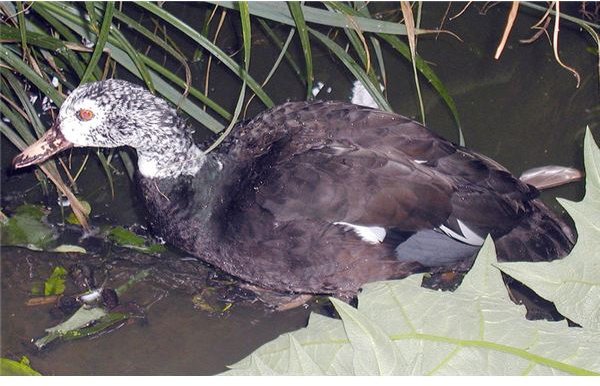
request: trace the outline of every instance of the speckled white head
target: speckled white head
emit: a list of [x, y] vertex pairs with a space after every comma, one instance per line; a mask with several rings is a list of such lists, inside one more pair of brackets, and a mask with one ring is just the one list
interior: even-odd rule
[[[67, 147], [110, 147], [130, 146], [138, 151], [138, 164], [140, 172], [144, 177], [155, 178], [177, 177], [182, 174], [194, 175], [204, 162], [204, 153], [195, 146], [184, 121], [167, 102], [153, 95], [142, 87], [122, 80], [107, 80], [83, 85], [74, 90], [62, 104], [56, 123], [51, 130], [54, 134], [47, 136], [46, 143], [42, 139], [28, 150], [18, 163], [21, 167], [44, 160], [53, 154]], [[48, 137], [54, 143], [48, 144]]]
[[109, 106], [100, 104], [94, 99], [78, 97], [78, 89], [66, 99], [61, 108], [58, 117], [60, 124], [60, 130], [65, 138], [77, 147], [93, 146], [98, 147], [114, 147], [120, 145], [112, 141], [103, 141], [104, 136], [96, 134], [102, 132], [108, 119], [107, 114], [107, 109]]
[[147, 132], [156, 131], [154, 127], [162, 121], [155, 117], [170, 116], [176, 116], [175, 111], [164, 101], [156, 97], [140, 86], [121, 80], [107, 80], [82, 85], [73, 91], [62, 104], [58, 117], [59, 129], [65, 138], [78, 147], [90, 146], [103, 147], [131, 146], [135, 148], [144, 147], [145, 143], [144, 137], [148, 137]]

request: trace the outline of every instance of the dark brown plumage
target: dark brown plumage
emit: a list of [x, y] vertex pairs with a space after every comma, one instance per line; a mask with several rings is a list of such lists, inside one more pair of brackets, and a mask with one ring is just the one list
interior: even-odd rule
[[[154, 231], [175, 246], [255, 286], [280, 293], [331, 294], [345, 298], [351, 297], [367, 282], [404, 277], [415, 272], [438, 267], [452, 268], [470, 262], [488, 233], [497, 242], [498, 256], [501, 261], [539, 261], [564, 257], [576, 239], [571, 229], [539, 200], [537, 189], [520, 181], [495, 161], [445, 140], [413, 120], [394, 114], [341, 102], [289, 102], [265, 112], [248, 122], [238, 125], [219, 148], [206, 156], [196, 148], [183, 124], [170, 107], [141, 88], [122, 81], [106, 81], [80, 87], [64, 102], [59, 119], [63, 122], [94, 98], [104, 101], [96, 107], [104, 120], [66, 128], [56, 124], [68, 146], [134, 146], [138, 151], [140, 171], [139, 182]], [[19, 167], [41, 160], [35, 152], [27, 150], [15, 160]]]
[[[366, 282], [402, 277], [425, 268], [426, 262], [404, 250], [400, 257], [395, 252], [397, 245], [416, 232], [446, 226], [460, 232], [456, 218], [481, 235], [489, 233], [500, 242], [498, 252], [500, 261], [538, 261], [561, 257], [571, 249], [573, 237], [571, 230], [537, 199], [538, 190], [521, 182], [494, 161], [448, 142], [414, 121], [397, 115], [339, 102], [285, 103], [234, 129], [233, 135], [210, 157], [208, 162], [221, 162], [224, 168], [219, 174], [208, 164], [197, 176], [158, 180], [141, 178], [140, 183], [156, 229], [175, 245], [232, 274], [258, 286], [277, 291], [320, 293], [351, 296]], [[379, 244], [371, 245], [335, 222], [342, 222], [387, 228], [386, 240]], [[445, 248], [456, 249], [456, 254], [442, 265], [455, 266], [476, 252], [478, 247], [463, 251], [465, 244], [448, 238]]]

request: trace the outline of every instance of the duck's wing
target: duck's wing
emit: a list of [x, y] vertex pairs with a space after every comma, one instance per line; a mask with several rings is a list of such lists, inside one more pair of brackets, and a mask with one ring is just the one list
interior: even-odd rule
[[383, 244], [398, 240], [395, 252], [398, 258], [418, 258], [423, 265], [453, 264], [478, 250], [489, 233], [496, 240], [501, 240], [497, 254], [501, 260], [542, 260], [561, 257], [571, 248], [574, 237], [568, 226], [539, 202], [537, 189], [521, 181], [496, 162], [487, 157], [443, 139], [417, 122], [399, 115], [341, 102], [286, 103], [259, 116], [234, 136], [230, 154], [251, 165], [250, 172], [254, 173], [251, 199], [279, 223], [301, 219], [320, 220], [323, 224], [340, 226], [368, 244], [383, 238]]
[[494, 161], [446, 141], [416, 122], [402, 116], [340, 102], [289, 103], [260, 115], [227, 140], [222, 150], [226, 170], [233, 164], [239, 166], [240, 184], [227, 189], [231, 202], [215, 228], [223, 229], [219, 238], [232, 248], [221, 250], [220, 264], [227, 261], [235, 275], [251, 281], [259, 277], [264, 286], [281, 290], [336, 293], [353, 292], [365, 282], [405, 276], [416, 269], [411, 262], [426, 266], [453, 265], [473, 255], [480, 247], [488, 233], [501, 237], [529, 215], [537, 190], [522, 183]]
[[340, 102], [322, 102], [318, 103], [288, 103], [255, 119], [241, 135], [245, 137], [243, 155], [256, 159], [254, 171], [264, 174], [255, 176], [256, 201], [266, 209], [276, 214], [279, 220], [285, 221], [304, 216], [335, 222], [405, 231], [437, 229], [455, 238], [471, 244], [478, 242], [488, 233], [500, 235], [510, 230], [528, 210], [527, 203], [538, 194], [535, 189], [521, 182], [496, 162], [445, 140], [413, 120], [398, 115]]

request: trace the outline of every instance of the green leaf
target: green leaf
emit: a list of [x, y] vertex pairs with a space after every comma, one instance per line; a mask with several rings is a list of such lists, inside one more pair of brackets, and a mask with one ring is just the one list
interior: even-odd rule
[[[46, 329], [47, 334], [41, 338], [36, 340], [34, 344], [40, 349], [44, 347], [54, 340], [61, 338], [65, 340], [72, 340], [87, 337], [101, 332], [115, 324], [131, 317], [130, 313], [116, 312], [109, 312], [102, 307], [94, 307], [82, 306], [69, 318], [65, 321], [53, 327]], [[115, 291], [119, 297], [137, 283], [141, 281], [149, 275], [149, 270], [146, 269], [138, 272], [129, 278], [129, 280], [117, 288]]]
[[118, 312], [113, 312], [96, 319], [92, 325], [73, 330], [66, 331], [60, 336], [64, 340], [75, 340], [91, 336], [102, 332], [119, 322], [129, 319], [130, 315], [126, 313]]
[[20, 362], [5, 358], [0, 358], [0, 376], [36, 376], [43, 375], [38, 372], [30, 367], [30, 362], [27, 357], [23, 356]]
[[87, 253], [86, 249], [80, 246], [67, 244], [63, 244], [59, 246], [50, 250], [51, 252], [64, 253]]
[[163, 245], [154, 243], [148, 243], [144, 237], [138, 235], [131, 231], [121, 226], [110, 228], [107, 235], [109, 239], [119, 246], [136, 250], [150, 254], [159, 254], [167, 249]]
[[145, 239], [142, 237], [120, 226], [111, 229], [108, 234], [109, 239], [121, 246], [142, 247], [145, 243]]
[[65, 279], [68, 272], [64, 267], [59, 266], [55, 267], [50, 277], [45, 281], [44, 286], [44, 295], [47, 296], [56, 295], [60, 295], [64, 293], [65, 289]]
[[[80, 199], [79, 200], [86, 216], [88, 217], [91, 212], [91, 205], [87, 201]], [[75, 215], [74, 213], [70, 213], [66, 218], [66, 222], [76, 225], [80, 225], [79, 221]]]
[[342, 320], [346, 333], [354, 351], [359, 354], [353, 356], [353, 367], [356, 375], [392, 375], [398, 372], [397, 367], [406, 365], [397, 351], [393, 342], [384, 332], [380, 327], [373, 323], [362, 313], [345, 303], [334, 298], [330, 298]]
[[5, 246], [14, 246], [23, 247], [37, 251], [47, 250], [52, 252], [65, 253], [69, 252], [86, 253], [85, 249], [79, 246], [64, 244], [57, 247], [55, 241], [58, 237], [58, 233], [55, 228], [47, 223], [46, 219], [48, 212], [42, 205], [23, 204], [15, 209], [14, 214], [0, 223], [0, 245]]
[[66, 321], [46, 330], [47, 334], [43, 337], [35, 341], [34, 344], [41, 349], [54, 340], [72, 332], [87, 327], [93, 322], [99, 320], [108, 315], [107, 311], [100, 307], [88, 308], [82, 306]]
[[5, 246], [19, 246], [28, 248], [34, 250], [43, 250], [58, 236], [54, 229], [44, 222], [47, 213], [43, 207], [36, 205], [25, 204], [16, 208], [14, 215], [8, 218], [6, 222], [0, 224], [0, 245]]
[[[328, 375], [377, 374], [381, 373], [409, 375], [600, 375], [600, 335], [597, 330], [568, 327], [567, 322], [529, 321], [525, 319], [525, 307], [512, 303], [507, 294], [499, 270], [492, 266], [495, 261], [495, 249], [489, 237], [479, 254], [474, 266], [459, 289], [453, 293], [437, 291], [421, 287], [422, 275], [414, 275], [402, 280], [367, 284], [359, 296], [358, 310], [334, 301], [342, 321], [313, 314], [306, 328], [282, 336], [256, 350], [253, 354], [232, 366], [227, 375], [289, 374], [290, 369], [297, 369], [308, 360], [291, 355], [293, 348], [289, 335], [293, 335], [297, 345]], [[317, 374], [314, 368], [303, 374]]]
[[498, 263], [499, 269], [528, 286], [541, 296], [553, 302], [561, 314], [585, 328], [600, 330], [600, 152], [588, 127], [584, 144], [584, 150], [586, 181], [586, 193], [584, 199], [577, 203], [562, 199], [559, 200], [572, 217], [576, 224], [578, 235], [577, 243], [569, 255], [563, 259], [550, 262], [534, 263]]

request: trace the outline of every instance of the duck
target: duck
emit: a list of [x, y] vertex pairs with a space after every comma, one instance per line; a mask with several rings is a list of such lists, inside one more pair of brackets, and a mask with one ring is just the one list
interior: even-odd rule
[[216, 149], [208, 153], [194, 141], [187, 123], [170, 104], [138, 85], [123, 80], [111, 79], [81, 85], [70, 93], [62, 105], [53, 125], [43, 136], [13, 159], [15, 169], [43, 162], [55, 154], [73, 147], [130, 147], [137, 151], [137, 182], [152, 231], [172, 245], [233, 276], [255, 289], [272, 293], [303, 296], [328, 295], [350, 300], [368, 282], [399, 279], [418, 272], [447, 270], [471, 264], [489, 234], [495, 242], [498, 261], [547, 261], [563, 257], [572, 249], [577, 237], [571, 227], [540, 200], [538, 189], [520, 180], [493, 159], [448, 141], [416, 121], [394, 113], [338, 101], [304, 101], [283, 103], [237, 125]]

